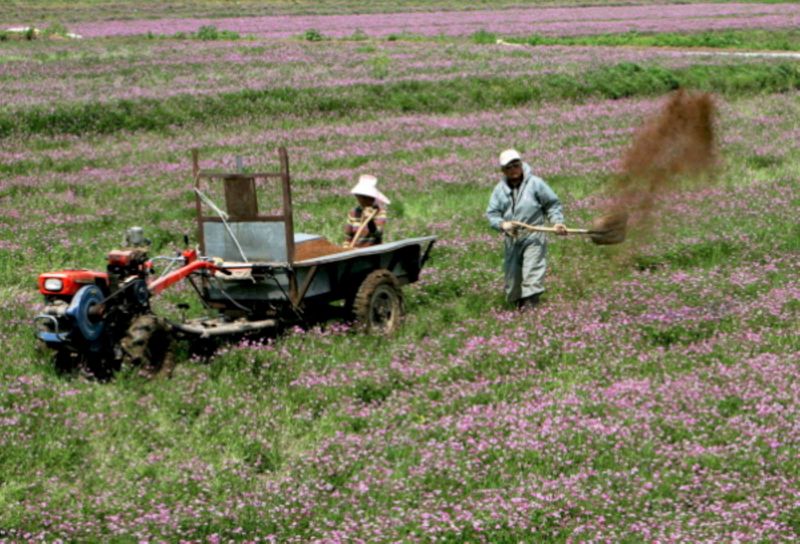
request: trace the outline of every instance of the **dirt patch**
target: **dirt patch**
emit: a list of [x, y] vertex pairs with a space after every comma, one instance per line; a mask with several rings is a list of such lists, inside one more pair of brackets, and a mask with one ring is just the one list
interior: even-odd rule
[[348, 249], [336, 245], [324, 238], [321, 238], [299, 243], [295, 247], [295, 254], [294, 261], [301, 261], [316, 258], [341, 252], [348, 251]]

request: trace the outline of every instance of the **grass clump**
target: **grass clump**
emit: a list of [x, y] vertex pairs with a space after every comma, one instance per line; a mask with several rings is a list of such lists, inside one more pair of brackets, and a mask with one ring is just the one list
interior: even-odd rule
[[383, 54], [372, 57], [369, 62], [370, 74], [376, 79], [381, 80], [387, 78], [390, 72], [391, 61], [389, 57]]
[[[182, 40], [201, 40], [205, 41], [228, 40], [237, 40], [240, 38], [239, 33], [231, 30], [221, 30], [213, 25], [201, 26], [196, 32], [189, 33], [183, 32], [177, 32], [170, 37]], [[147, 32], [147, 38], [151, 39], [155, 37], [151, 32]]]
[[365, 41], [369, 39], [368, 34], [364, 30], [360, 28], [356, 28], [355, 30], [348, 39], [352, 41]]
[[204, 25], [199, 28], [197, 32], [192, 33], [178, 32], [170, 36], [159, 36], [149, 32], [144, 36], [148, 39], [153, 39], [158, 37], [162, 37], [177, 39], [186, 39], [206, 41], [239, 40], [241, 36], [237, 32], [228, 30], [220, 29], [213, 25]]
[[470, 36], [471, 41], [476, 44], [495, 44], [497, 41], [497, 34], [481, 29]]
[[233, 31], [225, 30], [221, 30], [212, 25], [208, 25], [206, 26], [201, 26], [194, 36], [197, 39], [206, 41], [225, 40], [237, 40], [241, 37], [239, 34]]
[[303, 39], [306, 41], [315, 42], [319, 42], [324, 40], [325, 38], [322, 33], [318, 30], [313, 28], [307, 30], [303, 35]]
[[66, 37], [71, 34], [69, 30], [63, 24], [59, 23], [53, 23], [43, 30], [41, 34], [43, 38], [58, 37]]

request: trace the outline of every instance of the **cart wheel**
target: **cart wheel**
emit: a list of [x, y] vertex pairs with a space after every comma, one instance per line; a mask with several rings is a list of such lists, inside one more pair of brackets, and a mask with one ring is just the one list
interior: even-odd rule
[[353, 306], [353, 311], [356, 321], [369, 332], [384, 333], [390, 333], [398, 328], [403, 312], [403, 302], [401, 288], [396, 278], [390, 271], [383, 269], [370, 273], [361, 284], [356, 294]]
[[144, 374], [151, 376], [161, 372], [170, 373], [172, 369], [172, 359], [169, 352], [171, 340], [169, 333], [160, 321], [155, 316], [146, 314], [138, 317], [133, 320], [125, 336], [120, 343], [123, 355], [122, 360], [123, 365], [140, 367]]

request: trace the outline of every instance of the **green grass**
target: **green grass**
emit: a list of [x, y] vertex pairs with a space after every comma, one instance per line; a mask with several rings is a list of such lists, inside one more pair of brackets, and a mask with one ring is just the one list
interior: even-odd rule
[[[535, 35], [525, 38], [507, 38], [508, 42], [535, 45], [616, 46], [702, 48], [721, 48], [759, 50], [792, 51], [800, 51], [800, 31], [793, 29], [791, 30], [738, 30], [708, 31], [692, 33], [650, 33], [630, 32], [626, 33], [560, 37], [539, 35]], [[494, 43], [493, 34], [483, 32], [472, 36], [477, 43]]]
[[16, 134], [65, 134], [108, 133], [137, 130], [165, 130], [171, 127], [193, 124], [202, 118], [205, 122], [270, 117], [285, 114], [304, 116], [325, 115], [352, 116], [354, 112], [376, 112], [443, 113], [510, 107], [555, 100], [616, 99], [628, 97], [659, 95], [678, 88], [697, 89], [719, 93], [731, 97], [761, 93], [782, 92], [800, 88], [800, 68], [794, 63], [752, 65], [694, 66], [684, 69], [669, 69], [657, 66], [643, 66], [633, 63], [624, 63], [594, 70], [577, 77], [562, 75], [533, 78], [483, 78], [475, 77], [431, 82], [415, 81], [376, 85], [359, 85], [329, 88], [248, 90], [209, 97], [186, 95], [164, 99], [119, 100], [108, 103], [60, 104], [45, 108], [0, 112], [0, 138]]

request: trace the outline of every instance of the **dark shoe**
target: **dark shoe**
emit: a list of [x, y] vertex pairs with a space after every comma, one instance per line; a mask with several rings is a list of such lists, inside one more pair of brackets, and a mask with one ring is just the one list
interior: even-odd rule
[[532, 310], [538, 306], [540, 302], [540, 294], [536, 294], [528, 297], [523, 298], [518, 301], [518, 307], [521, 311], [525, 311]]

